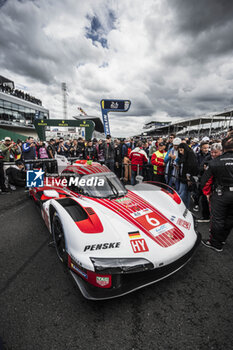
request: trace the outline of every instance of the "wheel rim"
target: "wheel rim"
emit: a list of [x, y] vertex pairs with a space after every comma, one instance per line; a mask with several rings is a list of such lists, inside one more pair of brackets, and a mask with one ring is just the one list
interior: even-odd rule
[[65, 240], [64, 234], [61, 222], [60, 221], [57, 217], [55, 217], [53, 225], [53, 232], [55, 245], [58, 257], [63, 262], [65, 262], [66, 255], [66, 251]]

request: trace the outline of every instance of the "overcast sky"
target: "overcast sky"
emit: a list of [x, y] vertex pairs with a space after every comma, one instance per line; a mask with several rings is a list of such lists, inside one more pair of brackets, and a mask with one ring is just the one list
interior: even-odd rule
[[222, 110], [233, 104], [233, 1], [227, 0], [63, 0], [0, 0], [0, 74], [15, 81], [17, 87], [24, 89], [43, 101], [43, 105], [50, 110], [50, 118], [63, 118], [61, 82], [66, 82], [68, 89], [68, 116], [78, 115], [77, 107], [82, 107], [87, 114], [101, 116], [100, 100], [104, 98], [115, 99], [130, 99], [133, 105], [127, 114], [110, 114], [110, 125], [112, 136], [127, 136], [141, 132], [143, 124], [151, 120], [166, 120], [201, 115]]

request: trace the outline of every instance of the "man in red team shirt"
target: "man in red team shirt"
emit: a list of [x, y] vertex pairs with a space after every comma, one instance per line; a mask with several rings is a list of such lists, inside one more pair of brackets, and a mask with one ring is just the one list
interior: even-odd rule
[[136, 176], [138, 175], [142, 175], [142, 173], [143, 165], [147, 163], [148, 162], [148, 158], [146, 152], [143, 150], [142, 143], [143, 142], [139, 141], [136, 148], [132, 150], [129, 156], [129, 157], [131, 161], [132, 172], [131, 175], [131, 185], [135, 185], [136, 183]]

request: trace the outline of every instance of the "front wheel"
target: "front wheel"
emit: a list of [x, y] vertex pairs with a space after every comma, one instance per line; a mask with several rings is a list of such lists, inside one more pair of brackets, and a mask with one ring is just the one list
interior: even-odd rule
[[62, 224], [60, 219], [57, 215], [56, 212], [53, 217], [52, 226], [52, 228], [53, 238], [56, 250], [57, 255], [60, 261], [66, 265], [67, 265], [68, 261], [68, 256], [66, 250], [65, 237]]

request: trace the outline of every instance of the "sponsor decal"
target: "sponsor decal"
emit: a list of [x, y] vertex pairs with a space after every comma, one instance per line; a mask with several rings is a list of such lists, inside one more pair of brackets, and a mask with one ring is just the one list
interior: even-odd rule
[[138, 239], [136, 240], [131, 240], [130, 243], [134, 253], [146, 252], [149, 251], [148, 247], [145, 240], [143, 239]]
[[188, 230], [190, 229], [191, 225], [192, 224], [182, 219], [178, 218], [177, 223], [179, 225], [183, 227]]
[[75, 265], [71, 262], [71, 268], [73, 269], [86, 279], [88, 279], [88, 275], [83, 271], [80, 269]]
[[134, 232], [128, 232], [129, 238], [132, 239], [136, 238], [140, 238], [141, 236], [139, 232], [140, 231], [136, 231]]
[[41, 170], [43, 169], [38, 169], [40, 170], [29, 170], [27, 171], [26, 180], [26, 186], [29, 187], [43, 187], [44, 185], [44, 171]]
[[175, 221], [176, 217], [177, 216], [172, 215], [174, 216], [171, 216], [170, 220], [173, 222]]
[[103, 277], [97, 276], [96, 279], [96, 283], [103, 287], [104, 286], [108, 285], [109, 283], [109, 277]]
[[155, 237], [161, 234], [166, 233], [169, 231], [169, 232], [173, 230], [173, 226], [169, 223], [165, 223], [157, 227], [152, 230], [151, 231], [151, 232], [153, 235]]
[[132, 216], [135, 218], [142, 216], [146, 214], [152, 213], [153, 212], [149, 209], [141, 209], [143, 210], [139, 210], [133, 213], [131, 213], [131, 217]]
[[119, 248], [121, 243], [122, 242], [112, 242], [110, 243], [102, 243], [90, 245], [86, 245], [84, 248], [84, 252], [87, 251], [92, 251], [108, 249], [112, 249]]
[[124, 198], [120, 198], [116, 199], [116, 203], [117, 202], [124, 205], [128, 205], [133, 201], [131, 199], [127, 197], [122, 197]]

